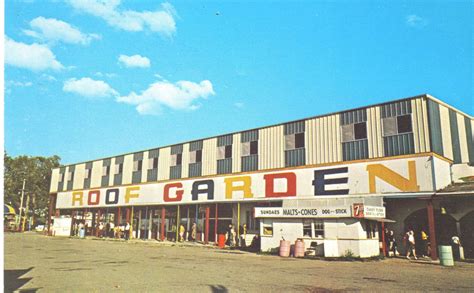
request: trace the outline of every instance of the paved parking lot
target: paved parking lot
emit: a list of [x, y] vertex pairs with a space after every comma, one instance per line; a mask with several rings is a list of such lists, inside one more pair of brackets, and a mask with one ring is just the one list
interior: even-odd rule
[[332, 261], [285, 258], [201, 247], [164, 245], [163, 243], [134, 241], [133, 242], [47, 237], [33, 233], [17, 234], [6, 233], [5, 238], [5, 272], [6, 292], [17, 290], [46, 291], [102, 292], [115, 291], [144, 292], [321, 292], [328, 290], [361, 291], [404, 290], [421, 290], [425, 291], [442, 290], [474, 292], [474, 264], [464, 263], [456, 263], [455, 268], [447, 268], [431, 262], [414, 262], [403, 259], [363, 262]]

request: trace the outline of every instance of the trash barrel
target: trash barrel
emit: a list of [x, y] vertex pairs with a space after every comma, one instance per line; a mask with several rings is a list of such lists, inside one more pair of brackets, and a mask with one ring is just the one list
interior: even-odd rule
[[297, 240], [296, 240], [294, 248], [294, 257], [304, 257], [305, 255], [305, 245], [303, 241], [299, 239]]
[[282, 240], [280, 240], [279, 255], [282, 257], [289, 257], [290, 253], [290, 241]]
[[218, 234], [218, 247], [220, 248], [224, 248], [225, 246], [225, 234]]
[[80, 238], [84, 238], [85, 236], [85, 229], [80, 229], [79, 232], [79, 236]]
[[454, 266], [454, 262], [453, 258], [452, 247], [449, 245], [440, 245], [439, 247], [438, 245], [439, 254], [440, 264], [444, 266]]

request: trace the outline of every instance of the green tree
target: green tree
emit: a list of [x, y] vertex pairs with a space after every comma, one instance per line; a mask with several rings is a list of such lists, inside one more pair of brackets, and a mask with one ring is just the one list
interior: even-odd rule
[[26, 156], [10, 157], [6, 152], [4, 155], [4, 202], [13, 206], [18, 211], [20, 206], [22, 185], [24, 178], [26, 180], [25, 189], [25, 195], [23, 205], [26, 206], [26, 200], [28, 195], [30, 196], [29, 207], [29, 216], [33, 216], [35, 220], [44, 223], [48, 213], [49, 195], [49, 190], [51, 178], [51, 170], [60, 166], [60, 157], [56, 156], [48, 157], [34, 157]]

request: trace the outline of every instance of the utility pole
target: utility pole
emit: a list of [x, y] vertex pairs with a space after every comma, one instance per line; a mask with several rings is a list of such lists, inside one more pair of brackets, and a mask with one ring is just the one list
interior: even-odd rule
[[23, 179], [23, 183], [21, 193], [21, 198], [19, 211], [19, 215], [18, 226], [18, 230], [20, 230], [21, 221], [22, 217], [23, 201], [24, 197], [25, 185], [26, 179]]
[[26, 207], [25, 207], [26, 209], [23, 221], [22, 228], [22, 232], [26, 231], [25, 230], [26, 221], [28, 216], [29, 206], [29, 202], [30, 196], [29, 193], [27, 196]]

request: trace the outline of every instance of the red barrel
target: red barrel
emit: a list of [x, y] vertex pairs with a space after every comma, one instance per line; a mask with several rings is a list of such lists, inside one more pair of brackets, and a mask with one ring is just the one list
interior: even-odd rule
[[225, 234], [218, 234], [218, 246], [219, 248], [223, 248], [225, 247], [225, 243], [226, 239], [225, 238]]
[[297, 257], [304, 257], [305, 255], [305, 246], [304, 241], [303, 241], [299, 239], [297, 240], [296, 240], [294, 248], [294, 256]]
[[290, 241], [282, 240], [280, 240], [279, 255], [282, 257], [289, 257], [290, 253]]

